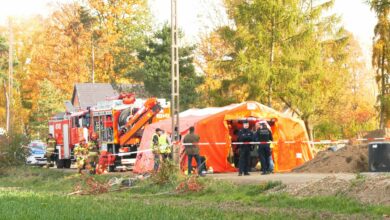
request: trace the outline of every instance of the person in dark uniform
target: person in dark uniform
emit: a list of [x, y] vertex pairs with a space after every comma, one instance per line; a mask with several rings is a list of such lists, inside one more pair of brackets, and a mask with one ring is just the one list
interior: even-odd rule
[[[240, 156], [239, 163], [239, 176], [242, 176], [242, 174], [246, 175], [250, 175], [249, 172], [249, 168], [250, 152], [252, 147], [251, 144], [242, 144], [240, 145], [239, 146], [239, 151]], [[243, 129], [241, 129], [238, 133], [238, 142], [252, 142], [253, 140], [253, 134], [251, 130], [249, 128], [249, 123], [245, 120], [243, 124]]]
[[[267, 174], [268, 172], [272, 172], [269, 159], [271, 155], [270, 143], [262, 143], [264, 144], [259, 144], [258, 153], [261, 165], [262, 176], [263, 175]], [[272, 133], [270, 129], [267, 127], [266, 122], [260, 122], [260, 128], [256, 131], [254, 139], [255, 142], [268, 142], [273, 141]]]

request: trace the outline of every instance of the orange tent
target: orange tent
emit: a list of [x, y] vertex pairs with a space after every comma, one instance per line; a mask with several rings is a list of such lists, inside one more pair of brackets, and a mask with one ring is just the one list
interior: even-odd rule
[[[230, 123], [236, 121], [247, 119], [266, 120], [271, 119], [275, 122], [272, 128], [274, 140], [278, 143], [273, 145], [273, 157], [275, 165], [275, 171], [280, 172], [289, 171], [294, 168], [313, 158], [312, 146], [305, 141], [309, 140], [303, 121], [285, 115], [270, 108], [255, 102], [246, 102], [239, 104], [235, 104], [218, 108], [192, 109], [180, 113], [180, 133], [184, 136], [188, 131], [191, 126], [195, 126], [195, 131], [200, 137], [200, 143], [210, 143], [206, 145], [200, 145], [200, 155], [205, 156], [207, 166], [213, 168], [214, 172], [231, 172], [237, 170], [227, 159], [232, 150], [232, 141]], [[146, 127], [142, 138], [134, 169], [135, 173], [143, 173], [153, 170], [153, 154], [149, 150], [153, 133], [156, 128], [160, 128], [171, 134], [171, 120], [167, 119], [150, 125]], [[186, 167], [186, 157], [182, 156], [180, 161], [184, 170]], [[184, 148], [182, 146], [181, 153], [182, 154]], [[295, 141], [294, 143], [288, 141]]]

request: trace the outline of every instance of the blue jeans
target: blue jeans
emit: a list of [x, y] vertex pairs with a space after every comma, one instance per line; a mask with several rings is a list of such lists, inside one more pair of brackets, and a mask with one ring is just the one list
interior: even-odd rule
[[194, 155], [187, 155], [188, 157], [188, 175], [190, 175], [192, 170], [192, 158], [195, 158], [197, 165], [197, 170], [199, 175], [201, 175], [200, 165], [201, 163], [201, 159], [199, 155], [200, 154], [196, 154]]

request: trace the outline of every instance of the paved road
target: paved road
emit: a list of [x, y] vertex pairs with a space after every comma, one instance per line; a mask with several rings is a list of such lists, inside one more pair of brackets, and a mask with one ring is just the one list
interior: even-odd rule
[[230, 181], [234, 183], [241, 184], [253, 184], [271, 181], [280, 181], [285, 184], [298, 184], [316, 181], [318, 181], [327, 177], [335, 177], [338, 179], [346, 180], [350, 180], [356, 178], [356, 174], [348, 173], [326, 174], [320, 173], [322, 174], [308, 173], [278, 173], [267, 175], [262, 175], [258, 172], [259, 173], [253, 173], [249, 176], [238, 176], [237, 173], [233, 173], [211, 174], [207, 174], [207, 176], [217, 179]]
[[[329, 177], [334, 177], [341, 180], [350, 180], [356, 178], [356, 174], [352, 173], [278, 173], [266, 175], [260, 175], [260, 172], [252, 172], [250, 176], [240, 176], [236, 173], [225, 173], [207, 174], [207, 178], [214, 178], [216, 179], [230, 181], [237, 184], [254, 184], [271, 181], [280, 181], [285, 184], [291, 185], [292, 184], [299, 184], [317, 181]], [[129, 171], [125, 172], [118, 172], [108, 173], [108, 175], [130, 175], [133, 173]], [[363, 175], [367, 176], [384, 175], [382, 174], [390, 175], [389, 173], [360, 173]], [[71, 173], [75, 173], [78, 171], [75, 169], [60, 169], [57, 171]], [[50, 169], [57, 170], [56, 168], [52, 168]]]

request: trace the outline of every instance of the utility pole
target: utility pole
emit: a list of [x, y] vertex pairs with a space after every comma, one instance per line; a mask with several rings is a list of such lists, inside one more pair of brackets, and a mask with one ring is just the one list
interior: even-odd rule
[[[172, 141], [174, 142], [178, 141], [180, 136], [179, 121], [179, 114], [180, 110], [179, 101], [180, 101], [179, 96], [179, 69], [178, 36], [177, 1], [178, 0], [171, 0], [171, 87], [172, 85], [171, 92], [171, 104], [172, 134]], [[178, 161], [178, 153], [177, 149], [173, 149], [173, 158]]]
[[13, 82], [12, 84], [13, 78], [12, 80], [13, 74], [13, 39], [12, 20], [13, 19], [9, 18], [9, 63], [8, 82], [8, 95], [7, 112], [6, 125], [7, 133], [10, 134], [11, 126], [11, 110], [12, 96], [12, 92]]

